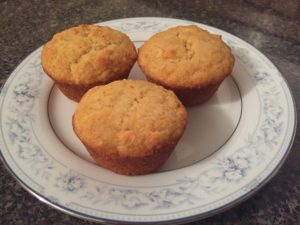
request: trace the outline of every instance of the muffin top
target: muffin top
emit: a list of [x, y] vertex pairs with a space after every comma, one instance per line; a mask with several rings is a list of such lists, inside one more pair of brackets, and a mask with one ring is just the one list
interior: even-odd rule
[[103, 26], [89, 25], [81, 25], [61, 32], [55, 35], [49, 42], [44, 45], [42, 52], [42, 66], [46, 73], [58, 82], [62, 82], [72, 85], [86, 85], [98, 82], [108, 82], [117, 78], [129, 72], [137, 57], [137, 55], [135, 47], [129, 38], [124, 34], [111, 28]]
[[154, 151], [167, 144], [172, 144], [180, 138], [184, 130], [186, 123], [187, 114], [185, 109], [174, 93], [159, 86], [146, 81], [136, 80], [118, 80], [102, 86], [97, 86], [91, 89], [84, 95], [79, 103], [73, 116], [73, 127], [75, 132], [82, 142], [90, 148], [96, 149], [100, 149], [109, 153], [117, 153], [122, 156], [141, 157], [149, 155]]
[[139, 51], [138, 63], [150, 80], [156, 81], [165, 86], [173, 88], [200, 88], [207, 85], [219, 82], [232, 72], [234, 61], [230, 48], [223, 42], [220, 35], [215, 35], [194, 25], [188, 26], [178, 26], [156, 34], [143, 44]]

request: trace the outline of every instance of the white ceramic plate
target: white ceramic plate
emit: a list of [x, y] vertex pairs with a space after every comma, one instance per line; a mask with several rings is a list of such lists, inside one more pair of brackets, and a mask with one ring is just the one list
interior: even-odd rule
[[[212, 99], [204, 105], [188, 109], [188, 126], [174, 153], [160, 170], [149, 175], [130, 177], [118, 175], [95, 165], [83, 146], [74, 134], [71, 125], [71, 116], [77, 104], [64, 97], [53, 83], [44, 73], [40, 64], [41, 47], [27, 57], [14, 71], [2, 89], [0, 115], [1, 152], [3, 160], [9, 169], [25, 188], [41, 200], [67, 213], [92, 220], [131, 223], [137, 222], [162, 223], [184, 222], [209, 216], [226, 209], [247, 198], [270, 179], [282, 164], [288, 153], [292, 143], [296, 127], [294, 103], [290, 92], [280, 73], [272, 63], [257, 50], [237, 37], [215, 28], [201, 24], [180, 20], [161, 18], [134, 18], [110, 21], [100, 24], [110, 26], [128, 34], [138, 47], [154, 33], [181, 24], [195, 24], [214, 33], [221, 34], [224, 41], [230, 45], [236, 60], [232, 77], [226, 79]], [[130, 79], [145, 79], [142, 73], [136, 65], [130, 74]]]

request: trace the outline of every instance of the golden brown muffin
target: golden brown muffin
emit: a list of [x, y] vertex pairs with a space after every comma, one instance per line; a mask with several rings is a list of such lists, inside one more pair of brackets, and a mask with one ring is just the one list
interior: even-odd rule
[[200, 104], [208, 100], [216, 91], [221, 83], [232, 71], [234, 63], [234, 58], [229, 47], [223, 42], [220, 35], [215, 35], [194, 25], [188, 26], [178, 26], [156, 34], [143, 44], [143, 46], [139, 49], [138, 62], [147, 79], [174, 91], [183, 103], [184, 105], [189, 106]]
[[85, 146], [96, 163], [103, 167], [111, 170], [117, 173], [127, 175], [136, 175], [148, 173], [160, 167], [169, 157], [183, 133], [185, 128], [187, 118], [187, 114], [184, 107], [173, 92], [162, 87], [146, 81], [136, 80], [123, 80], [119, 81], [115, 81], [109, 84], [92, 88], [84, 95], [79, 103], [73, 116], [73, 128], [76, 134]]
[[87, 25], [82, 25], [65, 30], [55, 35], [49, 42], [44, 45], [42, 52], [42, 66], [45, 72], [53, 79], [64, 94], [72, 100], [79, 101], [82, 95], [89, 89], [94, 86], [108, 83], [115, 80], [127, 78], [131, 69], [135, 62], [137, 57], [137, 53], [134, 45], [128, 37], [121, 32], [105, 26]]

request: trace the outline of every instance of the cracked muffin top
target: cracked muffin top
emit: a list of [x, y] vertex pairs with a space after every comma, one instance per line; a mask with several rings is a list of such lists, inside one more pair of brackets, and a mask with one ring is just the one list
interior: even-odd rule
[[72, 85], [86, 85], [100, 81], [105, 83], [118, 78], [129, 72], [137, 57], [135, 46], [127, 36], [121, 32], [105, 26], [88, 25], [84, 24], [79, 26], [68, 29], [57, 34], [47, 43], [44, 46], [42, 52], [42, 66], [46, 73], [56, 81]]
[[186, 124], [187, 114], [185, 109], [174, 93], [160, 86], [146, 81], [138, 80], [118, 80], [102, 86], [97, 86], [91, 89], [84, 95], [79, 103], [73, 116], [73, 126], [74, 130], [77, 135], [85, 145], [93, 149], [100, 149], [104, 151], [108, 154], [118, 154], [122, 156], [141, 157], [149, 155], [163, 146], [172, 145], [180, 138], [184, 130]]
[[143, 45], [139, 50], [138, 62], [141, 68], [150, 80], [156, 81], [164, 86], [175, 88], [200, 88], [207, 85], [214, 84], [222, 80], [231, 73], [234, 63], [234, 59], [231, 53], [231, 49], [223, 42], [220, 35], [215, 35], [194, 25], [188, 26], [178, 26], [156, 34], [143, 44]]

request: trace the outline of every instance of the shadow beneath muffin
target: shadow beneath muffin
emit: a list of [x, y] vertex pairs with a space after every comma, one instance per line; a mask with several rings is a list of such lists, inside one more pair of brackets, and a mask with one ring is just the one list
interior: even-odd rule
[[[238, 59], [236, 59], [232, 74], [232, 75], [226, 78], [222, 83], [215, 94], [212, 97], [209, 101], [212, 104], [227, 104], [236, 101], [242, 101], [242, 99], [252, 91], [255, 89], [255, 85], [256, 85], [253, 79], [250, 75], [246, 68], [243, 65]], [[219, 99], [219, 98], [223, 98], [221, 103]], [[225, 98], [222, 96], [226, 96]]]
[[189, 166], [202, 160], [210, 156], [216, 152], [228, 142], [236, 130], [240, 120], [242, 108], [241, 102], [239, 101], [231, 102], [231, 104], [217, 104], [218, 101], [222, 101], [222, 99], [218, 99], [218, 96], [215, 96], [214, 99], [200, 106], [188, 108], [188, 124], [184, 134], [174, 151], [168, 160], [157, 172], [167, 171]]

